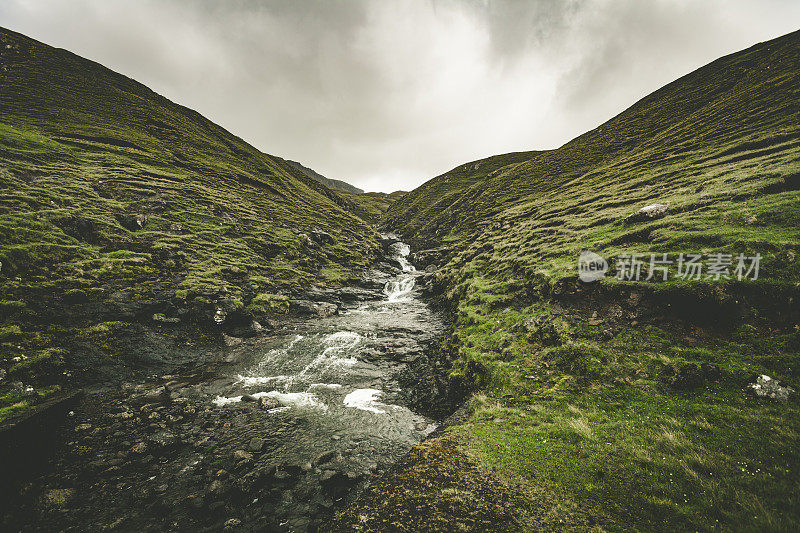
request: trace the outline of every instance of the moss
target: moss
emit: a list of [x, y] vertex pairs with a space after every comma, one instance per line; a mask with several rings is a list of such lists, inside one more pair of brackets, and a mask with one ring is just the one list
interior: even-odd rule
[[14, 364], [9, 370], [9, 376], [16, 378], [30, 379], [35, 378], [38, 380], [45, 379], [57, 372], [64, 364], [67, 351], [61, 348], [52, 347], [41, 350], [34, 355]]
[[288, 297], [284, 295], [280, 295], [265, 293], [261, 293], [254, 297], [247, 306], [247, 310], [257, 318], [267, 318], [287, 314], [289, 310], [289, 306]]
[[10, 325], [6, 326], [0, 327], [0, 342], [9, 341], [19, 340], [23, 334], [21, 329], [19, 325]]

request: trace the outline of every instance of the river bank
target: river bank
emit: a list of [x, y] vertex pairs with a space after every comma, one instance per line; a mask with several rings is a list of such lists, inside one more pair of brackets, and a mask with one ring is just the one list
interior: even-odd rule
[[430, 406], [433, 352], [444, 327], [443, 316], [423, 302], [417, 280], [423, 277], [408, 261], [409, 247], [390, 235], [385, 241], [387, 256], [378, 269], [366, 274], [363, 287], [342, 289], [339, 305], [317, 301], [321, 295], [310, 292], [310, 307], [335, 306], [335, 313], [301, 320], [287, 320], [271, 334], [246, 338], [226, 337], [226, 346], [214, 357], [219, 363], [195, 371], [138, 380], [128, 378], [119, 386], [95, 386], [87, 390], [87, 396], [69, 415], [53, 452], [53, 461], [43, 474], [23, 483], [3, 516], [4, 527], [26, 531], [61, 529], [141, 531], [225, 529], [291, 531], [313, 530], [353, 499], [364, 485], [382, 473], [437, 427], [436, 413], [444, 408]]

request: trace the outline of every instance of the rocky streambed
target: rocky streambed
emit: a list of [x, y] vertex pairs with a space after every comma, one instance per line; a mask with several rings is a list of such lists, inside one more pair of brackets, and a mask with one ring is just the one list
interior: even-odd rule
[[[422, 413], [437, 412], [429, 402], [437, 393], [431, 349], [443, 328], [442, 318], [421, 299], [417, 281], [421, 276], [408, 261], [409, 247], [391, 236], [387, 242], [388, 264], [366, 276], [364, 287], [343, 290], [336, 314], [287, 323], [271, 335], [231, 342], [219, 359], [229, 362], [213, 370], [127, 382], [120, 386], [94, 390], [69, 415], [47, 472], [24, 484], [1, 519], [4, 529], [30, 531], [75, 530], [165, 531], [170, 530], [314, 531], [340, 507], [346, 505], [372, 477], [379, 475], [436, 428], [438, 422]], [[331, 307], [309, 300], [308, 308]]]

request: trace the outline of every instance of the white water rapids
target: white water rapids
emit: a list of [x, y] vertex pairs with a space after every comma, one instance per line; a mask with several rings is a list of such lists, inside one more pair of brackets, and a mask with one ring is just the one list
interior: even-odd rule
[[441, 324], [415, 291], [416, 270], [408, 260], [410, 246], [396, 241], [389, 248], [389, 255], [400, 268], [400, 272], [386, 281], [383, 289], [384, 299], [363, 303], [354, 308], [340, 310], [339, 315], [297, 323], [295, 332], [267, 342], [267, 349], [254, 353], [238, 370], [230, 385], [218, 391], [211, 402], [220, 409], [240, 404], [245, 399], [271, 398], [281, 405], [268, 410], [269, 415], [304, 419], [316, 429], [304, 437], [320, 446], [334, 435], [366, 444], [375, 449], [406, 449], [436, 428], [433, 421], [410, 410], [399, 400], [402, 396], [396, 377], [406, 366], [405, 359], [422, 352], [421, 339], [430, 337]]

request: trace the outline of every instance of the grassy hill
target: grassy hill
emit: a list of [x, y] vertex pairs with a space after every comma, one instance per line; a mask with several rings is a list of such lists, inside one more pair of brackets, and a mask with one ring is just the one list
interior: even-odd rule
[[363, 193], [364, 191], [346, 182], [328, 178], [309, 168], [295, 161], [288, 160], [286, 161], [309, 177], [331, 189], [338, 191], [353, 193], [358, 194]]
[[364, 193], [340, 192], [338, 194], [350, 202], [354, 206], [350, 209], [361, 218], [374, 224], [378, 223], [382, 220], [385, 213], [393, 203], [406, 194], [406, 191], [396, 191], [392, 193], [370, 192]]
[[[351, 213], [347, 202], [282, 158], [264, 154], [194, 111], [171, 102], [137, 82], [93, 62], [6, 30], [0, 30], [0, 339], [0, 369], [7, 373], [5, 383], [20, 380], [46, 393], [65, 379], [62, 370], [95, 366], [97, 357], [137, 359], [139, 347], [118, 344], [123, 333], [185, 325], [213, 328], [221, 316], [228, 319], [211, 333], [217, 334], [284, 308], [286, 295], [312, 285], [342, 286], [373, 261], [379, 238], [372, 227]], [[0, 413], [7, 414], [36, 400], [12, 392], [1, 396]]]
[[[800, 100], [800, 31], [712, 62], [649, 95], [619, 115], [556, 150], [498, 157], [456, 168], [406, 195], [389, 208], [385, 223], [421, 246], [449, 246], [449, 258], [427, 287], [453, 312], [452, 330], [440, 353], [453, 369], [448, 384], [431, 382], [431, 387], [466, 387], [473, 392], [467, 419], [429, 442], [339, 519], [338, 526], [374, 530], [401, 522], [410, 531], [456, 524], [463, 529], [619, 531], [796, 530], [800, 523], [800, 406], [796, 391], [785, 403], [755, 396], [747, 385], [763, 373], [800, 390]], [[676, 269], [679, 254], [732, 254], [749, 256], [762, 254], [758, 280], [728, 276], [679, 279]], [[636, 253], [671, 260], [668, 281], [647, 280], [648, 266], [639, 281], [615, 279], [614, 274], [627, 263], [617, 256]], [[592, 284], [577, 280], [577, 256], [586, 248], [610, 260], [609, 276]], [[663, 217], [626, 217], [653, 203], [669, 205]], [[426, 513], [408, 511], [424, 504]]]

